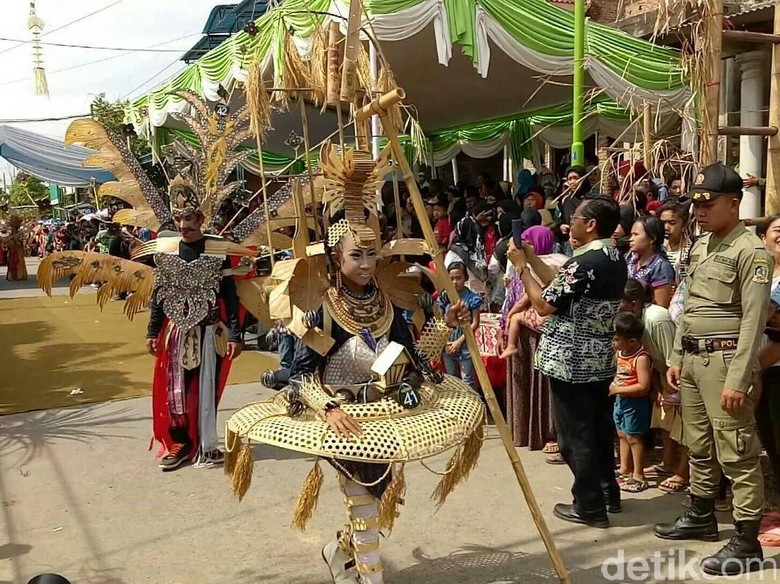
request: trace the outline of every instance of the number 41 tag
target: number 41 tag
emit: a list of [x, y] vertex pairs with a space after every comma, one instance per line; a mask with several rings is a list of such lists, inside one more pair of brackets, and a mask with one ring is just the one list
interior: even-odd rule
[[414, 409], [420, 405], [421, 401], [418, 391], [413, 387], [407, 384], [403, 384], [399, 390], [398, 399], [399, 403], [406, 409]]

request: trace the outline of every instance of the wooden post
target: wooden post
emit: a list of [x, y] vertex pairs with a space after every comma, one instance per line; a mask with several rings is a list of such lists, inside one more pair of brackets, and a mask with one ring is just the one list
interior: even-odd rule
[[[570, 584], [571, 580], [562, 558], [553, 540], [537, 502], [521, 461], [513, 442], [511, 434], [498, 404], [484, 364], [480, 358], [474, 358], [473, 364], [489, 409], [501, 438], [535, 524], [539, 532], [560, 582]], [[401, 170], [428, 247], [438, 273], [446, 275], [443, 252], [439, 248], [433, 229], [427, 215], [422, 197], [398, 138], [397, 130], [387, 115], [388, 109], [400, 101], [405, 95], [402, 89], [398, 88], [355, 112], [355, 122], [376, 113], [381, 117], [386, 136], [390, 144], [395, 162]], [[479, 347], [471, 327], [465, 326], [463, 330], [469, 352], [473, 355], [479, 355]], [[448, 277], [442, 279], [448, 298], [457, 298], [458, 294]]]
[[643, 160], [645, 168], [650, 171], [652, 166], [651, 162], [652, 142], [652, 108], [650, 102], [645, 102], [643, 114]]
[[[780, 134], [775, 134], [768, 138], [767, 163], [767, 178], [765, 191], [766, 195], [765, 204], [765, 215], [772, 215], [780, 212]], [[772, 61], [768, 126], [780, 129], [780, 45], [774, 44], [772, 48]], [[780, 5], [776, 4], [774, 8], [774, 35], [780, 35]]]
[[720, 102], [720, 88], [722, 68], [721, 64], [723, 15], [724, 9], [724, 0], [712, 0], [710, 13], [706, 33], [699, 40], [709, 44], [706, 57], [707, 61], [705, 72], [706, 77], [704, 109], [702, 121], [701, 162], [703, 167], [717, 162], [718, 131]]

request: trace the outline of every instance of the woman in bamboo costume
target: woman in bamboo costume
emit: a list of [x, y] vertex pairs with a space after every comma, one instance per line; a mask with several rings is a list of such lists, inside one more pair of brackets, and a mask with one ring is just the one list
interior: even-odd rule
[[[326, 179], [325, 198], [334, 213], [323, 250], [310, 257], [277, 263], [271, 278], [277, 282], [268, 295], [272, 313], [278, 299], [289, 308], [288, 326], [299, 338], [287, 388], [270, 401], [251, 404], [238, 411], [228, 422], [226, 470], [233, 473], [233, 486], [242, 497], [251, 471], [242, 464], [252, 460], [243, 437], [320, 456], [337, 469], [349, 520], [345, 529], [321, 551], [335, 584], [380, 584], [384, 582], [379, 547], [380, 530], [391, 530], [404, 490], [403, 462], [418, 460], [458, 447], [434, 496], [439, 505], [475, 465], [482, 439], [484, 408], [478, 395], [460, 380], [430, 371], [427, 364], [446, 344], [449, 329], [442, 318], [430, 319], [421, 338], [415, 345], [402, 309], [419, 311], [417, 282], [403, 274], [409, 265], [388, 258], [388, 245], [380, 251], [378, 239], [368, 220], [374, 212], [374, 181], [358, 177], [359, 156], [372, 162], [368, 154], [350, 150], [343, 159], [326, 147], [320, 159]], [[323, 477], [318, 461], [303, 485], [293, 524], [302, 529], [312, 514]], [[348, 186], [339, 189], [330, 180]]]

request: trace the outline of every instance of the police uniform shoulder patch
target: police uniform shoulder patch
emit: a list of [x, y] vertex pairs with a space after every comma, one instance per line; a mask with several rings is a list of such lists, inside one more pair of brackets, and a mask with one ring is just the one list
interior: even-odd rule
[[760, 284], [765, 284], [769, 283], [770, 279], [770, 271], [768, 263], [762, 259], [758, 259], [753, 261], [753, 275], [752, 282]]

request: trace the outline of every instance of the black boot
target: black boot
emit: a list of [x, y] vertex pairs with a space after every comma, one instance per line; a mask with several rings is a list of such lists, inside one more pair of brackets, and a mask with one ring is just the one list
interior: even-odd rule
[[760, 521], [735, 521], [735, 532], [730, 541], [714, 555], [704, 559], [701, 564], [702, 571], [711, 575], [733, 576], [745, 574], [751, 571], [762, 567], [763, 555], [762, 549], [758, 539]]
[[654, 531], [657, 537], [672, 540], [689, 540], [718, 541], [718, 527], [716, 518], [714, 514], [714, 499], [707, 499], [695, 495], [691, 495], [692, 504], [690, 509], [677, 518], [673, 524], [667, 523], [655, 524]]

